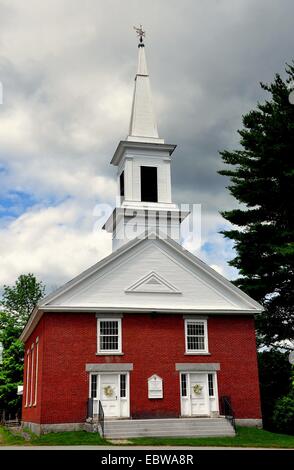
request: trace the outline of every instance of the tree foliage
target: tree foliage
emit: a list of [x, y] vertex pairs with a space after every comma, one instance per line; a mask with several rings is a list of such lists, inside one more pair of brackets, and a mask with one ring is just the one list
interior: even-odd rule
[[[10, 286], [4, 285], [4, 290], [1, 303], [3, 309], [6, 314], [7, 319], [13, 320], [16, 326], [23, 328], [32, 310], [39, 300], [44, 294], [45, 288], [42, 282], [38, 282], [35, 276], [29, 273], [20, 275], [16, 281], [14, 286]], [[5, 317], [1, 320], [5, 322]]]
[[14, 286], [4, 286], [4, 291], [2, 301], [2, 312], [0, 312], [0, 341], [3, 345], [2, 362], [0, 365], [0, 409], [4, 409], [11, 412], [16, 411], [20, 408], [20, 398], [17, 394], [17, 386], [23, 384], [23, 359], [24, 353], [22, 344], [19, 337], [32, 309], [43, 296], [45, 289], [43, 284], [37, 280], [33, 274], [20, 275]]
[[281, 398], [276, 402], [273, 415], [273, 421], [278, 431], [283, 433], [294, 434], [294, 394], [293, 392]]
[[262, 343], [269, 345], [284, 340], [294, 339], [294, 317], [293, 313], [294, 299], [294, 158], [294, 105], [289, 102], [289, 92], [290, 84], [294, 84], [294, 65], [289, 65], [286, 69], [287, 77], [284, 81], [278, 73], [271, 85], [261, 83], [262, 88], [271, 96], [264, 103], [258, 103], [256, 108], [243, 116], [243, 129], [239, 130], [241, 149], [221, 152], [222, 160], [228, 166], [218, 173], [229, 177], [230, 181], [228, 189], [240, 204], [238, 209], [222, 212], [223, 217], [233, 224], [233, 228], [222, 233], [234, 242], [236, 257], [229, 263], [239, 270], [240, 276], [234, 283], [255, 299], [264, 305], [266, 311], [257, 317], [257, 330]]
[[278, 431], [277, 424], [273, 419], [273, 415], [276, 403], [280, 399], [284, 396], [288, 395], [291, 389], [291, 366], [288, 359], [288, 353], [282, 352], [278, 350], [273, 349], [264, 351], [258, 353], [259, 374], [261, 401], [263, 424], [264, 428], [273, 431]]

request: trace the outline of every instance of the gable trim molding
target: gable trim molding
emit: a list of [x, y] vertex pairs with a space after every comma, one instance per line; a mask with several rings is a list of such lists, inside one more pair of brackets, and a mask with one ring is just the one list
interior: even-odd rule
[[[160, 275], [154, 271], [152, 271], [147, 274], [138, 280], [125, 290], [126, 293], [146, 293], [181, 294], [181, 292], [172, 284]], [[152, 284], [148, 285], [152, 280]]]
[[50, 311], [59, 312], [73, 312], [77, 311], [92, 312], [97, 312], [101, 311], [108, 312], [121, 312], [122, 308], [117, 306], [109, 307], [90, 305], [76, 308], [68, 305], [60, 306], [52, 303], [64, 294], [92, 275], [129, 251], [147, 241], [158, 246], [162, 243], [161, 249], [169, 248], [179, 254], [185, 259], [208, 275], [222, 286], [236, 295], [244, 301], [249, 308], [239, 309], [232, 305], [232, 308], [224, 310], [215, 309], [209, 310], [197, 309], [193, 310], [177, 309], [159, 309], [155, 307], [135, 309], [123, 307], [124, 312], [150, 312], [156, 310], [162, 313], [181, 313], [207, 314], [211, 313], [218, 314], [249, 314], [253, 315], [264, 310], [262, 306], [243, 292], [229, 281], [211, 268], [198, 258], [186, 250], [173, 240], [166, 238], [163, 234], [147, 231], [145, 234], [127, 243], [108, 256], [80, 274], [41, 300], [38, 306], [32, 312], [20, 336], [20, 340], [26, 341], [40, 320], [44, 312]]

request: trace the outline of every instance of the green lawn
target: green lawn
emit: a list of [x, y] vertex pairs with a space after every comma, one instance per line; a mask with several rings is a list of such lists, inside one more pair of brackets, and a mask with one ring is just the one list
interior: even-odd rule
[[27, 446], [36, 445], [38, 446], [47, 445], [103, 445], [108, 444], [107, 441], [101, 438], [98, 433], [89, 433], [84, 431], [70, 432], [54, 433], [50, 433], [38, 436], [28, 431], [25, 432], [30, 436], [30, 440], [26, 440], [22, 437], [13, 435], [8, 429], [0, 426], [0, 445], [23, 445]]
[[[266, 431], [253, 428], [238, 427], [236, 437], [198, 438], [138, 438], [128, 439], [129, 444], [136, 445], [161, 445], [206, 446], [252, 447], [285, 448], [294, 448], [294, 436], [273, 433]], [[84, 431], [75, 432], [53, 433], [46, 434], [38, 437], [29, 432], [31, 437], [29, 441], [20, 436], [14, 436], [6, 429], [0, 426], [0, 445], [24, 445], [28, 446], [35, 445], [105, 445], [114, 445], [101, 438], [97, 433], [88, 433]]]
[[172, 445], [195, 446], [222, 446], [235, 447], [257, 447], [280, 448], [294, 448], [294, 436], [279, 434], [255, 428], [237, 427], [237, 435], [234, 437], [222, 437], [200, 438], [140, 438], [132, 439], [132, 445]]

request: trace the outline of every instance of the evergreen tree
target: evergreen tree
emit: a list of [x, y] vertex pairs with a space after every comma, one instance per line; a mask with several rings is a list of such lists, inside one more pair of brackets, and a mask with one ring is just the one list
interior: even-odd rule
[[262, 89], [269, 93], [269, 99], [262, 103], [258, 103], [256, 108], [243, 116], [243, 129], [239, 130], [241, 147], [237, 150], [221, 152], [222, 159], [229, 166], [218, 173], [230, 177], [230, 184], [228, 188], [233, 196], [241, 203], [238, 209], [223, 212], [222, 215], [235, 226], [231, 230], [223, 231], [224, 236], [235, 241], [236, 257], [229, 263], [239, 270], [240, 276], [234, 283], [255, 299], [263, 304], [265, 312], [257, 316], [257, 333], [262, 344], [271, 345], [284, 340], [294, 340], [294, 317], [293, 313], [294, 299], [294, 105], [289, 99], [289, 92], [294, 86], [294, 64], [287, 66], [285, 81], [278, 73], [271, 84], [261, 84]]
[[39, 300], [43, 297], [45, 289], [42, 283], [38, 281], [32, 273], [25, 275], [20, 275], [14, 286], [4, 286], [4, 291], [1, 303], [3, 311], [0, 314], [0, 342], [3, 346], [2, 359], [0, 366], [0, 409], [4, 409], [9, 412], [19, 411], [21, 399], [17, 395], [17, 386], [23, 384], [23, 357], [24, 355], [23, 346], [19, 338], [22, 330], [32, 310]]

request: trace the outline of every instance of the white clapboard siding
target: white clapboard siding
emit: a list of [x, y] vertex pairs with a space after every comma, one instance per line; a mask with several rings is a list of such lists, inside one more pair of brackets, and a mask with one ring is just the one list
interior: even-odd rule
[[44, 304], [49, 307], [65, 307], [122, 308], [141, 309], [148, 308], [158, 310], [162, 309], [199, 310], [226, 310], [231, 311], [256, 310], [256, 303], [235, 288], [231, 287], [227, 280], [223, 283], [221, 277], [202, 268], [201, 262], [197, 265], [190, 259], [161, 239], [152, 240], [144, 239], [94, 271], [90, 275], [76, 283], [65, 292], [61, 291], [59, 295]]

